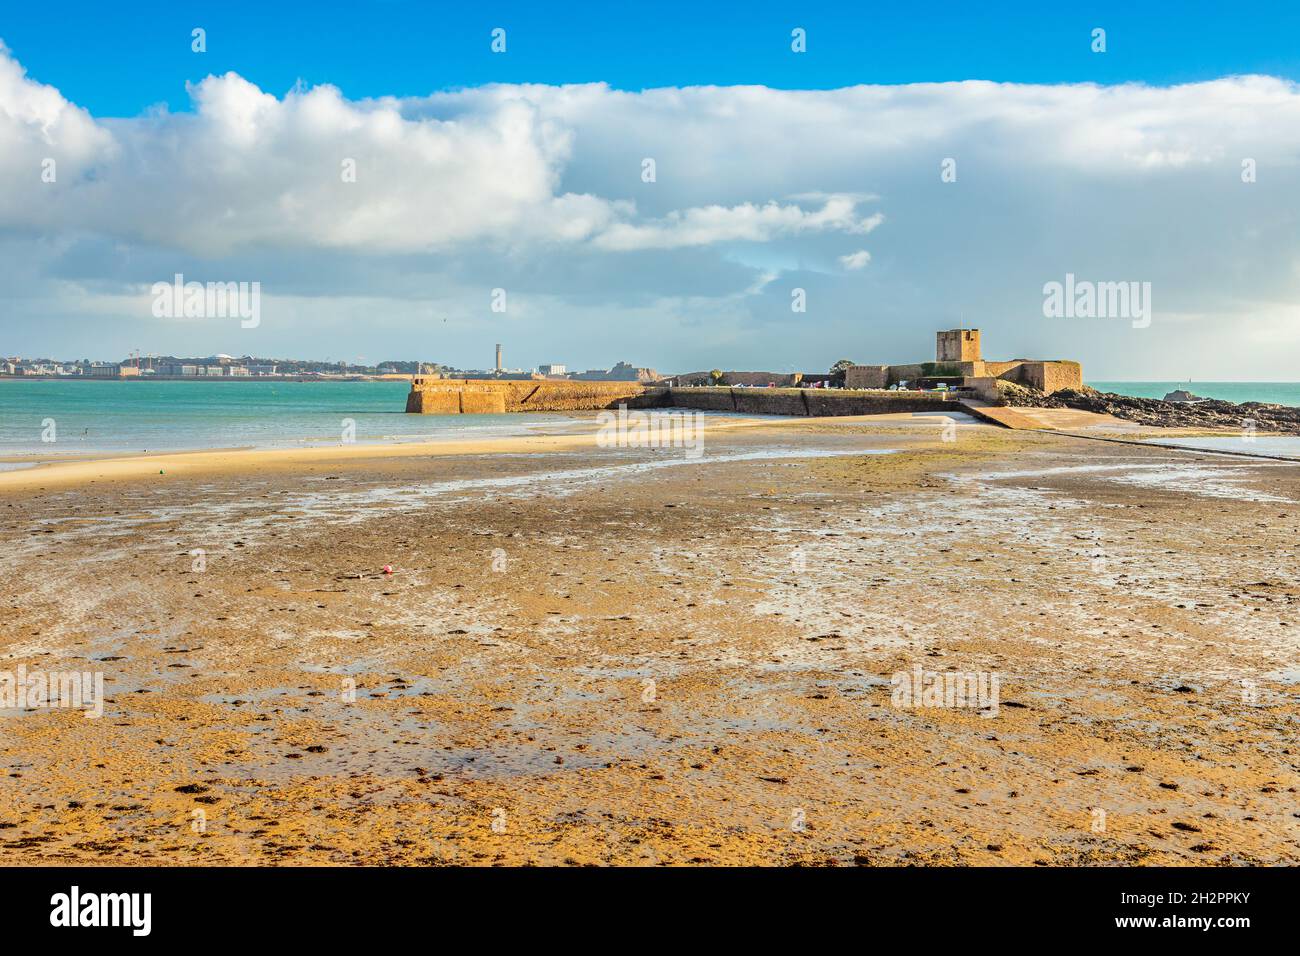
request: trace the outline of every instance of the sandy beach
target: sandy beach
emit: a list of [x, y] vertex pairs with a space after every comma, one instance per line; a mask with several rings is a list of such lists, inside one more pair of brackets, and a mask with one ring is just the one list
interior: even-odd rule
[[[68, 708], [4, 709], [0, 834], [4, 862], [14, 864], [679, 864], [836, 865], [1298, 864], [1300, 857], [1298, 707], [1300, 465], [970, 425], [901, 418], [730, 422], [711, 426], [701, 460], [667, 450], [599, 448], [591, 431], [483, 441], [123, 457], [0, 472], [5, 671], [103, 673], [103, 716]], [[893, 680], [916, 671], [997, 675], [997, 707], [899, 706]]]

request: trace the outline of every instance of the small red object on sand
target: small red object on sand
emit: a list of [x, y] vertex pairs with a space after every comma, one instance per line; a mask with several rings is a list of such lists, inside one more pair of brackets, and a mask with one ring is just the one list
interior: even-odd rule
[[391, 565], [385, 565], [383, 568], [383, 574], [391, 575], [393, 572]]

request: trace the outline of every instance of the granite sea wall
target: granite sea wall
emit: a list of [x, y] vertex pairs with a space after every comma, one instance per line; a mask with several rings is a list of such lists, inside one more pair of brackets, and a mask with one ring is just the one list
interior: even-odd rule
[[646, 389], [636, 382], [587, 382], [560, 380], [515, 380], [503, 381], [481, 380], [431, 379], [416, 377], [407, 400], [406, 412], [423, 414], [462, 414], [534, 411], [574, 411], [613, 408], [621, 402], [636, 404]]
[[426, 414], [464, 414], [527, 411], [574, 411], [612, 409], [624, 403], [631, 408], [669, 407], [744, 414], [798, 416], [835, 416], [919, 412], [958, 408], [958, 403], [940, 393], [903, 392], [833, 389], [701, 387], [680, 388], [646, 386], [629, 382], [515, 381], [415, 379], [408, 397], [406, 412]]

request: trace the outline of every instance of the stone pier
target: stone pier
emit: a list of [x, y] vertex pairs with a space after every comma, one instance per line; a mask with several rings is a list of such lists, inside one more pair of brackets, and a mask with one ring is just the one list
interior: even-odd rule
[[471, 414], [540, 411], [575, 411], [613, 408], [622, 403], [638, 407], [642, 405], [645, 386], [635, 382], [594, 382], [559, 380], [495, 380], [447, 379], [416, 376], [413, 380], [406, 407], [408, 413], [431, 414]]

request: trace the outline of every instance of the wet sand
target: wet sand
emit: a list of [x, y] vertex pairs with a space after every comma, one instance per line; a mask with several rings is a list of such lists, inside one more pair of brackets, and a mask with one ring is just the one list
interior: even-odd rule
[[[572, 435], [531, 446], [318, 450], [311, 457], [223, 457], [111, 475], [33, 470], [0, 474], [4, 670], [102, 670], [109, 700], [98, 720], [68, 709], [1, 713], [0, 851], [7, 864], [1016, 864], [1020, 865], [1300, 863], [1300, 744], [1297, 740], [1300, 467], [963, 424], [948, 443], [935, 424], [831, 420], [770, 423], [710, 431], [702, 461], [669, 451], [603, 449]], [[896, 708], [890, 676], [919, 665], [928, 671], [997, 673], [1001, 692], [996, 717], [966, 708]]]

